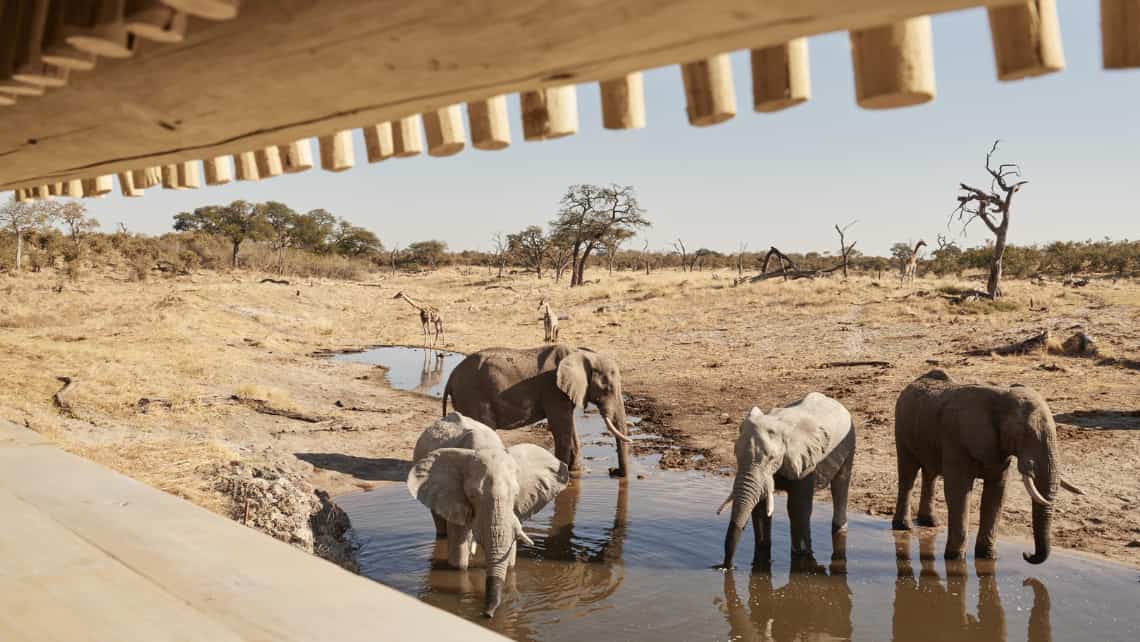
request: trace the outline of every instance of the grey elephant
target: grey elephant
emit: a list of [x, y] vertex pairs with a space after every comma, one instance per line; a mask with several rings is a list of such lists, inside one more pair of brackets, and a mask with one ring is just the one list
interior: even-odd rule
[[555, 440], [555, 456], [567, 465], [574, 475], [580, 474], [582, 467], [579, 439], [575, 428], [574, 413], [576, 408], [591, 403], [596, 406], [607, 428], [617, 441], [618, 467], [609, 472], [614, 476], [626, 475], [629, 437], [625, 435], [626, 417], [619, 366], [613, 357], [587, 349], [557, 344], [527, 349], [489, 348], [469, 355], [455, 367], [446, 384], [442, 401], [443, 413], [447, 413], [449, 397], [457, 411], [497, 429], [515, 429], [546, 419]]
[[444, 522], [447, 537], [449, 565], [459, 569], [467, 569], [474, 542], [483, 550], [487, 566], [484, 616], [491, 617], [501, 602], [502, 586], [508, 570], [515, 565], [518, 541], [533, 544], [523, 530], [521, 522], [539, 511], [566, 486], [569, 476], [566, 466], [545, 449], [532, 444], [521, 444], [505, 449], [493, 429], [457, 413], [451, 413], [427, 428], [416, 444], [414, 464], [406, 479], [409, 492], [431, 510], [433, 515]]
[[1032, 516], [1035, 552], [1023, 556], [1030, 564], [1042, 564], [1050, 555], [1050, 532], [1053, 504], [1060, 486], [1080, 494], [1084, 492], [1062, 479], [1057, 462], [1057, 438], [1053, 416], [1044, 398], [1032, 389], [1018, 385], [1005, 387], [956, 383], [945, 371], [934, 369], [918, 378], [901, 392], [895, 407], [895, 436], [899, 485], [893, 527], [899, 530], [909, 529], [909, 496], [919, 471], [923, 472], [918, 522], [922, 526], [936, 526], [933, 510], [933, 484], [942, 475], [948, 512], [948, 535], [945, 548], [946, 559], [960, 559], [964, 556], [969, 500], [975, 478], [983, 479], [979, 532], [975, 544], [975, 558], [996, 557], [996, 533], [1005, 491], [1005, 472], [1016, 456], [1021, 479], [1033, 503]]
[[791, 539], [791, 552], [793, 559], [812, 557], [810, 522], [814, 491], [830, 486], [833, 503], [832, 532], [837, 533], [847, 527], [846, 507], [855, 451], [855, 428], [850, 413], [840, 402], [813, 391], [801, 400], [781, 408], [775, 408], [766, 414], [754, 406], [741, 424], [735, 446], [737, 472], [731, 493], [718, 510], [718, 515], [731, 503], [731, 520], [726, 533], [723, 562], [718, 568], [731, 569], [737, 544], [748, 519], [751, 514], [755, 532], [754, 567], [763, 568], [771, 562], [771, 522], [775, 490], [787, 491]]

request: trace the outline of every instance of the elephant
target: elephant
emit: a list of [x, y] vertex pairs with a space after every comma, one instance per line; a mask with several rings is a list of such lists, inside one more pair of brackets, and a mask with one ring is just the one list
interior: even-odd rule
[[1032, 516], [1035, 553], [1022, 555], [1031, 565], [1045, 562], [1050, 553], [1052, 507], [1060, 486], [1079, 495], [1084, 492], [1063, 479], [1057, 465], [1057, 434], [1052, 414], [1042, 395], [1022, 385], [1002, 386], [958, 384], [944, 370], [934, 369], [912, 382], [900, 393], [895, 406], [895, 434], [898, 476], [898, 492], [892, 527], [897, 530], [909, 530], [909, 495], [920, 470], [923, 476], [917, 522], [922, 526], [936, 526], [933, 510], [933, 484], [942, 475], [948, 512], [948, 532], [944, 556], [948, 559], [960, 559], [964, 554], [970, 496], [975, 478], [983, 479], [979, 532], [975, 544], [975, 558], [996, 558], [996, 535], [1005, 489], [1005, 473], [1015, 456], [1023, 483], [1033, 503]]
[[771, 562], [771, 517], [773, 513], [775, 490], [785, 490], [788, 496], [792, 559], [812, 557], [810, 522], [814, 491], [830, 486], [833, 503], [832, 533], [846, 529], [847, 519], [846, 508], [855, 450], [855, 426], [850, 414], [842, 404], [820, 393], [812, 392], [800, 400], [782, 408], [775, 408], [766, 414], [754, 406], [740, 426], [735, 446], [737, 472], [731, 493], [717, 512], [732, 504], [731, 520], [726, 533], [724, 548], [724, 562], [716, 568], [731, 569], [736, 547], [748, 517], [752, 516], [755, 534], [754, 568], [766, 568]]
[[564, 488], [570, 479], [567, 467], [544, 448], [531, 444], [521, 444], [506, 449], [492, 429], [458, 413], [451, 413], [427, 428], [417, 442], [414, 464], [407, 477], [407, 486], [411, 494], [445, 522], [449, 564], [458, 569], [467, 569], [473, 540], [483, 550], [487, 567], [483, 616], [492, 617], [500, 604], [503, 584], [508, 569], [515, 565], [518, 541], [533, 544], [522, 528], [521, 522], [538, 512]]
[[618, 467], [609, 471], [612, 476], [626, 476], [629, 438], [625, 433], [626, 417], [619, 366], [613, 357], [584, 348], [572, 348], [562, 343], [527, 349], [489, 348], [469, 355], [454, 368], [445, 387], [442, 404], [445, 415], [449, 397], [457, 411], [497, 429], [514, 429], [547, 419], [554, 438], [556, 457], [567, 465], [575, 477], [582, 474], [581, 450], [574, 420], [575, 408], [590, 402], [597, 407], [607, 428], [617, 441]]

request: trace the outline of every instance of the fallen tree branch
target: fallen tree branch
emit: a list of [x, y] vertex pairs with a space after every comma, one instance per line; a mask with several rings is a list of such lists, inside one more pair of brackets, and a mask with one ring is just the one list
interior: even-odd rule
[[70, 417], [76, 417], [69, 401], [66, 397], [70, 396], [74, 389], [80, 383], [77, 377], [60, 376], [56, 379], [64, 384], [62, 388], [52, 395], [53, 405], [64, 414]]
[[868, 360], [862, 361], [839, 361], [827, 362], [820, 365], [819, 368], [824, 369], [828, 368], [851, 367], [864, 367], [862, 366], [877, 367], [892, 368], [893, 364], [886, 361]]
[[264, 278], [259, 281], [260, 284], [264, 284], [268, 283], [282, 285], [290, 285], [290, 281], [282, 279]]
[[389, 414], [393, 411], [390, 407], [358, 406], [350, 406], [339, 400], [337, 400], [334, 405], [338, 408], [348, 411], [359, 412], [367, 412]]
[[280, 416], [309, 423], [319, 423], [327, 420], [328, 418], [303, 413], [296, 411], [280, 408], [269, 405], [266, 401], [232, 395], [230, 400], [241, 404], [259, 413], [269, 415]]

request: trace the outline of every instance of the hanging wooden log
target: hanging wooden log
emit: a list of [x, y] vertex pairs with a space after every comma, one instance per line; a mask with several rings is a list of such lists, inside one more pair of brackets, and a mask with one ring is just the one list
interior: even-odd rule
[[220, 185], [228, 183], [232, 180], [232, 171], [230, 157], [226, 156], [203, 160], [206, 185]]
[[257, 165], [258, 176], [263, 179], [270, 178], [282, 175], [284, 171], [280, 154], [277, 146], [271, 146], [257, 150], [254, 154]]
[[605, 129], [643, 129], [646, 123], [643, 82], [642, 73], [636, 72], [623, 77], [600, 82], [603, 123]]
[[476, 149], [492, 151], [507, 148], [510, 143], [510, 131], [506, 95], [501, 95], [484, 100], [467, 103], [467, 111], [472, 143]]
[[132, 178], [134, 186], [138, 189], [146, 189], [154, 186], [162, 182], [162, 171], [160, 167], [148, 167], [150, 168], [137, 169], [132, 171]]
[[1065, 68], [1060, 28], [1054, 0], [1024, 0], [1017, 4], [987, 7], [987, 12], [999, 81], [1011, 81], [1055, 72]]
[[15, 189], [13, 192], [14, 201], [19, 202], [24, 202], [30, 200], [27, 194], [24, 189]]
[[930, 17], [922, 16], [897, 23], [850, 32], [857, 101], [858, 106], [868, 109], [882, 109], [904, 107], [928, 102], [935, 97], [935, 85]]
[[159, 0], [127, 0], [125, 12], [125, 26], [130, 33], [145, 39], [163, 43], [177, 43], [183, 40], [186, 32], [188, 17], [186, 13], [174, 9]]
[[52, 198], [49, 186], [45, 184], [34, 188], [34, 193], [36, 198], [40, 200], [51, 200]]
[[252, 152], [245, 152], [233, 155], [233, 159], [236, 179], [240, 181], [255, 181], [260, 180], [255, 154]]
[[690, 124], [696, 126], [707, 126], [717, 124], [733, 118], [736, 113], [736, 100], [731, 67], [731, 60], [728, 54], [720, 54], [710, 58], [681, 65], [682, 76], [685, 92], [687, 113]]
[[180, 189], [196, 189], [200, 187], [200, 175], [197, 162], [190, 161], [177, 164], [178, 178], [177, 176], [178, 184]]
[[240, 3], [240, 0], [161, 0], [166, 4], [176, 9], [191, 15], [212, 20], [231, 20], [237, 16]]
[[312, 169], [313, 163], [311, 144], [310, 139], [303, 139], [284, 145], [279, 145], [278, 147], [283, 169], [286, 173], [296, 173]]
[[122, 172], [117, 175], [121, 193], [125, 197], [141, 197], [143, 193], [142, 189], [134, 187], [133, 176], [131, 172]]
[[420, 118], [417, 114], [392, 122], [393, 149], [395, 157], [408, 157], [420, 154], [423, 150], [420, 129]]
[[70, 13], [64, 18], [68, 28], [67, 43], [79, 50], [109, 58], [126, 58], [133, 55], [133, 43], [124, 21], [126, 0], [97, 0], [93, 2], [79, 2], [71, 3], [80, 6], [74, 19]]
[[179, 178], [178, 166], [175, 164], [171, 164], [162, 166], [162, 184], [164, 189], [181, 189]]
[[43, 38], [42, 57], [45, 62], [76, 71], [89, 71], [94, 68], [96, 59], [95, 54], [78, 50], [66, 41], [68, 34], [67, 20], [69, 15], [77, 15], [81, 12], [83, 4], [72, 1], [57, 1], [50, 2]]
[[354, 161], [352, 134], [351, 130], [344, 130], [331, 135], [319, 137], [318, 142], [322, 170], [336, 172], [344, 171], [353, 167]]
[[462, 150], [466, 145], [466, 139], [461, 108], [459, 104], [456, 104], [422, 114], [429, 156], [440, 157], [454, 155]]
[[751, 50], [752, 87], [754, 110], [758, 112], [774, 112], [801, 104], [810, 98], [811, 93], [807, 38], [799, 38], [780, 45]]
[[520, 101], [523, 124], [524, 140], [531, 141], [554, 139], [574, 134], [578, 131], [578, 114], [576, 100], [576, 90], [573, 84], [520, 93]]
[[74, 179], [64, 183], [64, 188], [63, 195], [73, 198], [80, 198], [85, 196], [84, 189], [84, 181], [78, 179]]
[[112, 176], [108, 175], [104, 175], [89, 179], [84, 179], [82, 183], [83, 197], [101, 197], [111, 192], [113, 188]]
[[1140, 0], [1100, 0], [1103, 68], [1107, 69], [1117, 69], [1140, 68]]
[[64, 196], [64, 183], [53, 183], [49, 185], [49, 193], [53, 196]]
[[362, 128], [363, 136], [365, 141], [367, 161], [371, 163], [380, 162], [394, 155], [394, 147], [391, 123], [384, 123]]
[[[42, 56], [42, 47], [48, 15], [49, 0], [25, 0], [18, 3], [21, 10], [18, 17], [20, 32], [15, 43], [14, 65], [11, 78], [20, 82], [46, 87], [60, 87], [66, 84], [68, 74], [67, 70], [45, 62]], [[11, 5], [18, 4], [10, 1]]]

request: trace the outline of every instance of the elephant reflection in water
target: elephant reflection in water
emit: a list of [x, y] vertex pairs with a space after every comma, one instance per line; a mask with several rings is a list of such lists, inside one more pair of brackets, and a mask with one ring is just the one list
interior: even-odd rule
[[[938, 574], [935, 561], [935, 534], [919, 535], [920, 569], [916, 578], [910, 553], [911, 532], [895, 533], [895, 544], [898, 574], [896, 579], [893, 615], [893, 642], [937, 641], [1005, 642], [1006, 638], [1005, 612], [1002, 607], [992, 560], [975, 560], [975, 571], [978, 578], [977, 615], [967, 614], [968, 569], [965, 560], [946, 560], [946, 584], [944, 586]], [[1028, 626], [1028, 642], [1052, 642], [1049, 618], [1049, 596], [1046, 587], [1036, 579], [1028, 579], [1023, 583], [1033, 589], [1034, 599]]]
[[852, 601], [847, 579], [845, 555], [846, 531], [833, 534], [833, 555], [829, 567], [821, 566], [812, 556], [792, 560], [788, 584], [774, 589], [770, 568], [754, 570], [750, 577], [747, 603], [736, 592], [735, 573], [727, 572], [724, 576], [724, 601], [722, 608], [730, 627], [728, 639], [746, 641], [850, 640], [853, 634], [851, 619]]
[[414, 390], [426, 394], [431, 388], [442, 384], [444, 371], [445, 354], [441, 351], [422, 349], [423, 359], [419, 384]]

